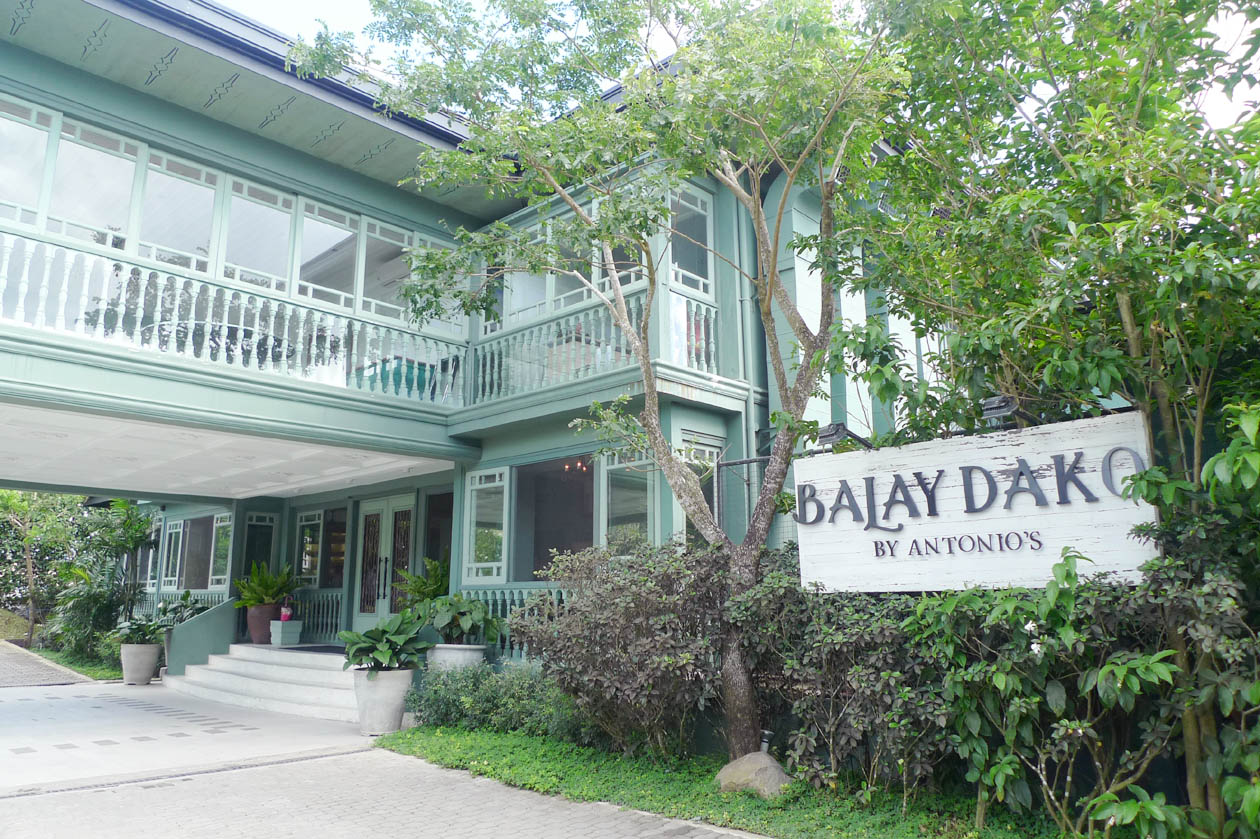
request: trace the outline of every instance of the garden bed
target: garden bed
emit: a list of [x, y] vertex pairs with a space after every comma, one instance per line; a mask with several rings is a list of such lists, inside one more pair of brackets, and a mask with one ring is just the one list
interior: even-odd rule
[[900, 796], [877, 793], [867, 806], [842, 791], [813, 789], [798, 781], [778, 801], [766, 802], [749, 793], [721, 793], [713, 780], [723, 760], [709, 756], [666, 762], [645, 757], [627, 757], [531, 735], [445, 728], [420, 727], [381, 737], [376, 745], [401, 754], [415, 756], [445, 767], [467, 770], [521, 788], [581, 801], [603, 801], [674, 818], [690, 819], [786, 839], [865, 837], [872, 839], [1051, 839], [1056, 831], [1039, 820], [1002, 817], [978, 833], [973, 828], [974, 796], [923, 793], [911, 798], [904, 813]]
[[67, 652], [36, 647], [30, 651], [40, 656], [77, 672], [92, 679], [101, 680], [122, 680], [122, 671], [119, 665], [105, 662], [93, 657], [80, 656]]

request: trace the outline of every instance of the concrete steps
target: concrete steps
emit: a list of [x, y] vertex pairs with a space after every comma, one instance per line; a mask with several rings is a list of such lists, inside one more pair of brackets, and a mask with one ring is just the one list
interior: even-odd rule
[[335, 653], [305, 652], [300, 648], [276, 648], [262, 645], [232, 644], [227, 655], [211, 655], [207, 664], [188, 666], [182, 676], [165, 675], [163, 682], [172, 690], [212, 701], [275, 712], [322, 719], [356, 722], [358, 718], [353, 686], [353, 672], [342, 669], [343, 657]]

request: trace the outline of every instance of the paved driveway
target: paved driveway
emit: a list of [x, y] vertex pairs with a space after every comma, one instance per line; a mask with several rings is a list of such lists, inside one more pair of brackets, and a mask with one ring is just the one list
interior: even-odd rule
[[52, 685], [91, 682], [92, 680], [74, 671], [56, 664], [7, 641], [0, 641], [0, 688], [13, 686]]
[[[233, 766], [285, 755], [366, 749], [372, 741], [360, 735], [355, 724], [316, 720], [228, 706], [175, 693], [157, 684], [147, 686], [89, 683], [46, 687], [0, 688], [0, 799], [26, 791], [47, 791], [127, 778], [159, 777], [195, 768]], [[0, 802], [0, 813], [10, 802]]]
[[130, 839], [136, 836], [183, 839], [237, 836], [409, 839], [458, 835], [511, 837], [515, 839], [629, 839], [637, 838], [710, 839], [748, 834], [618, 809], [611, 805], [574, 802], [507, 787], [497, 782], [370, 747], [355, 725], [293, 717], [206, 702], [153, 685], [142, 687], [92, 683], [49, 687], [0, 688], [0, 836], [4, 839]]

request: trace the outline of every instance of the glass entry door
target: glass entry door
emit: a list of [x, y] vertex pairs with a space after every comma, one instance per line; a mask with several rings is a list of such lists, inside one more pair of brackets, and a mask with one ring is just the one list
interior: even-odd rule
[[414, 534], [414, 496], [407, 495], [364, 502], [360, 505], [357, 547], [359, 572], [355, 595], [356, 603], [353, 626], [356, 631], [364, 631], [382, 619], [401, 610], [400, 571], [409, 569]]

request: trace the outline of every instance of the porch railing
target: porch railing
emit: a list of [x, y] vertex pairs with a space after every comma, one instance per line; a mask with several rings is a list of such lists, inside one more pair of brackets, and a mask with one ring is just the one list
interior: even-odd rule
[[[142, 592], [134, 609], [135, 614], [147, 617], [153, 617], [156, 613], [159, 604], [165, 601], [179, 600], [182, 596], [184, 590], [172, 590], [159, 593], [153, 592]], [[228, 599], [228, 593], [224, 591], [192, 591], [192, 599], [196, 602], [211, 607], [221, 604]]]
[[[539, 322], [483, 340], [476, 348], [473, 360], [472, 402], [479, 403], [530, 392], [547, 386], [580, 380], [633, 364], [634, 358], [625, 337], [603, 305], [599, 305]], [[626, 302], [632, 321], [636, 326], [641, 323], [644, 313], [645, 291], [626, 296]]]
[[343, 594], [341, 590], [300, 589], [295, 593], [294, 618], [303, 621], [302, 634], [302, 642], [338, 643], [337, 633], [342, 629]]
[[675, 291], [671, 298], [671, 338], [674, 360], [691, 369], [710, 374], [717, 374], [717, 307], [712, 304]]
[[340, 387], [356, 392], [457, 406], [462, 403], [464, 344], [368, 321], [279, 297], [131, 263], [123, 259], [0, 230], [0, 319], [147, 352], [196, 361], [223, 369], [236, 369]]
[[561, 589], [532, 587], [528, 588], [514, 588], [506, 587], [491, 589], [471, 589], [460, 592], [466, 597], [483, 601], [488, 605], [490, 613], [505, 620], [505, 627], [497, 643], [491, 646], [491, 659], [496, 658], [501, 661], [523, 661], [527, 656], [527, 650], [524, 644], [512, 638], [510, 618], [513, 611], [525, 605], [531, 596], [540, 594], [551, 599], [553, 603], [562, 604], [568, 595]]

